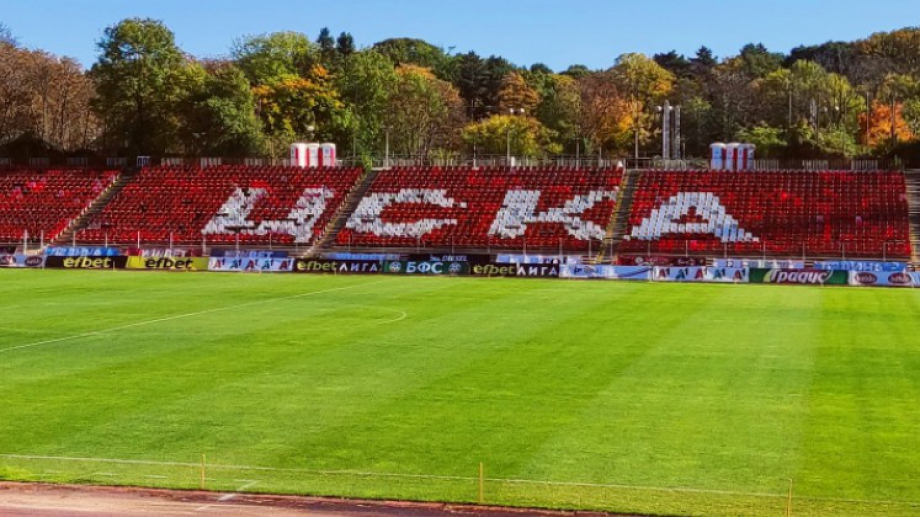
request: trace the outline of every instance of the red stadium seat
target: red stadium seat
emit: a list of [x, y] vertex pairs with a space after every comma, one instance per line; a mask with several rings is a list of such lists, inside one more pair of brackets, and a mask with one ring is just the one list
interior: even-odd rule
[[587, 250], [593, 241], [602, 241], [614, 210], [622, 173], [616, 170], [581, 170], [558, 168], [473, 169], [472, 168], [395, 168], [380, 173], [335, 241], [338, 246], [381, 247], [441, 247], [456, 246], [470, 248], [554, 248], [563, 246], [568, 250]]
[[631, 206], [628, 231], [617, 252], [624, 254], [671, 254], [752, 256], [757, 255], [797, 257], [848, 257], [908, 259], [910, 255], [908, 210], [905, 180], [901, 172], [857, 172], [843, 171], [809, 172], [787, 171], [739, 173], [727, 172], [648, 171], [642, 174]]
[[0, 242], [21, 242], [28, 231], [28, 241], [39, 242], [43, 235], [45, 242], [50, 242], [68, 227], [71, 222], [82, 214], [114, 181], [117, 176], [115, 171], [59, 170], [14, 169], [0, 171]]
[[234, 243], [238, 240], [245, 245], [266, 245], [272, 243], [281, 245], [312, 244], [324, 231], [327, 224], [360, 176], [362, 170], [353, 168], [309, 169], [277, 167], [222, 166], [209, 168], [181, 167], [164, 167], [143, 169], [99, 214], [94, 215], [79, 236], [80, 242], [97, 243], [104, 242], [135, 243], [139, 237], [142, 244], [168, 244], [184, 245]]

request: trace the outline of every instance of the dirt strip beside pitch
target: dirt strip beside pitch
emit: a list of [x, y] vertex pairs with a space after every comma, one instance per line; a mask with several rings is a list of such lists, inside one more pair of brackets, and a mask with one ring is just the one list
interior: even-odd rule
[[185, 491], [120, 487], [109, 487], [0, 482], [0, 515], [7, 517], [113, 517], [207, 515], [252, 517], [259, 516], [282, 517], [310, 515], [321, 517], [436, 517], [474, 515], [493, 517], [550, 517], [604, 515], [584, 512], [563, 512], [435, 503], [421, 503], [390, 501], [376, 501], [195, 491]]

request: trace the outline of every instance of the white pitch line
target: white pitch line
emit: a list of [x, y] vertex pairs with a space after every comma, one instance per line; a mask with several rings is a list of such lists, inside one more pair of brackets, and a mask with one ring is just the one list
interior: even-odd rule
[[[253, 487], [259, 482], [255, 480], [252, 480], [242, 485], [234, 491], [237, 492], [241, 492]], [[226, 502], [232, 500], [239, 494], [235, 493], [230, 493], [222, 496], [217, 500], [220, 502]]]
[[361, 284], [344, 287], [315, 291], [288, 296], [254, 301], [235, 305], [182, 314], [127, 324], [65, 337], [48, 340], [0, 349], [0, 353], [5, 353], [17, 350], [53, 344], [122, 330], [171, 321], [247, 307], [262, 304], [299, 298], [314, 295], [346, 290], [378, 284], [384, 281], [380, 281], [369, 284]]
[[[379, 325], [394, 323], [401, 321], [407, 318], [408, 314], [404, 311], [399, 310], [385, 309], [386, 310], [400, 314], [400, 316], [394, 319], [376, 322]], [[381, 307], [377, 309], [382, 309]]]

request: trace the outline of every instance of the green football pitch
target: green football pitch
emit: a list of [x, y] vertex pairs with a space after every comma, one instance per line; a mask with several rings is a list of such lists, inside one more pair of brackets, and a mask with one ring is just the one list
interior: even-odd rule
[[401, 277], [24, 271], [0, 271], [0, 479], [306, 494], [572, 508], [669, 515], [783, 515], [790, 500], [793, 515], [903, 515], [920, 513], [920, 293], [910, 290]]

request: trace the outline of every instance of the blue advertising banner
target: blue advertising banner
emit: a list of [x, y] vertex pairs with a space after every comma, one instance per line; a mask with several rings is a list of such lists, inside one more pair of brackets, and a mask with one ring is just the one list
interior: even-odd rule
[[49, 257], [114, 257], [119, 255], [119, 250], [115, 248], [97, 247], [48, 247], [44, 254]]
[[815, 261], [814, 268], [822, 270], [839, 270], [861, 272], [905, 272], [908, 264], [899, 262], [860, 261]]

